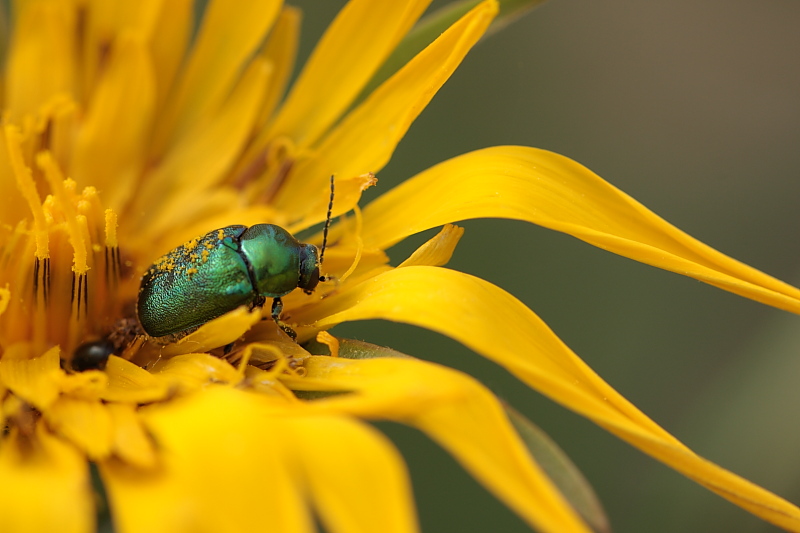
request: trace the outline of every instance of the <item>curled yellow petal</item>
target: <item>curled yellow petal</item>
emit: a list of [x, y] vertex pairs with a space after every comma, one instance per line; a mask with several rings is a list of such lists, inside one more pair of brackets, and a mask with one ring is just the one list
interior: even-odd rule
[[397, 267], [402, 267], [419, 265], [440, 266], [447, 264], [451, 258], [457, 244], [464, 233], [464, 228], [450, 224], [446, 224], [438, 234], [426, 242], [416, 250], [405, 260]]
[[766, 520], [783, 527], [800, 530], [800, 508], [698, 456], [640, 411], [599, 377], [556, 336], [539, 317], [508, 293], [481, 279], [442, 268], [418, 266], [388, 271], [323, 301], [313, 311], [308, 310], [302, 319], [312, 321], [317, 317], [316, 326], [326, 328], [344, 321], [380, 318], [417, 325], [447, 335], [500, 364], [532, 387], [556, 401], [594, 421], [601, 426], [720, 495]]
[[[757, 301], [800, 314], [800, 290], [720, 253], [669, 224], [642, 205], [583, 166], [563, 156], [540, 149], [506, 146], [475, 151], [446, 161], [423, 172], [376, 200], [364, 209], [364, 230], [362, 236], [365, 246], [386, 248], [408, 235], [449, 222], [481, 217], [523, 220], [572, 235], [593, 245], [642, 262], [694, 278]], [[409, 209], [416, 214], [408, 217]]]
[[307, 378], [286, 377], [284, 381], [291, 387], [314, 387], [326, 390], [345, 390], [353, 392], [317, 401], [310, 405], [324, 411], [349, 413], [362, 417], [385, 419], [406, 423], [422, 430], [446, 449], [483, 484], [537, 530], [550, 532], [589, 531], [532, 459], [508, 420], [501, 405], [491, 392], [469, 376], [441, 366], [409, 358], [388, 358], [353, 360], [316, 356], [305, 361]]

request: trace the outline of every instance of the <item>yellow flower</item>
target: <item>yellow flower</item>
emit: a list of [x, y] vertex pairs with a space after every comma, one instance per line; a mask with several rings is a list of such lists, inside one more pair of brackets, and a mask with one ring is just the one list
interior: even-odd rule
[[[364, 421], [389, 419], [421, 429], [454, 456], [472, 476], [540, 532], [589, 530], [533, 460], [499, 401], [475, 379], [447, 368], [332, 337], [327, 330], [342, 322], [378, 318], [413, 324], [446, 334], [506, 368], [522, 381], [752, 513], [789, 530], [800, 531], [800, 509], [700, 457], [644, 415], [595, 374], [522, 303], [486, 281], [444, 268], [463, 231], [448, 223], [481, 216], [520, 219], [571, 234], [591, 244], [792, 312], [800, 312], [800, 291], [729, 258], [684, 234], [574, 161], [543, 150], [511, 146], [484, 149], [446, 161], [414, 177], [360, 210], [357, 203], [410, 125], [492, 21], [498, 6], [491, 0], [479, 4], [361, 101], [358, 95], [426, 9], [430, 1], [351, 0], [330, 27], [283, 101], [297, 46], [300, 13], [276, 0], [211, 1], [194, 36], [193, 2], [72, 2], [65, 0], [17, 1], [3, 81], [3, 122], [0, 155], [0, 411], [7, 428], [0, 443], [0, 528], [4, 531], [89, 531], [95, 528], [96, 507], [88, 464], [97, 466], [118, 531], [310, 531], [316, 515], [329, 531], [416, 531], [415, 513], [404, 463], [389, 441]], [[159, 257], [194, 237], [231, 224], [275, 223], [295, 234], [317, 227], [326, 218], [329, 176], [336, 175], [335, 216], [322, 272], [330, 278], [309, 295], [297, 290], [284, 298], [283, 320], [299, 334], [295, 343], [259, 308], [241, 307], [170, 343], [144, 336], [134, 317], [140, 277]], [[76, 372], [73, 359], [80, 344], [108, 338], [116, 351], [104, 368]], [[397, 267], [389, 266], [385, 250], [409, 235], [441, 225], [445, 228]], [[331, 355], [311, 355], [315, 339], [326, 345]], [[321, 231], [307, 241], [321, 244]]]

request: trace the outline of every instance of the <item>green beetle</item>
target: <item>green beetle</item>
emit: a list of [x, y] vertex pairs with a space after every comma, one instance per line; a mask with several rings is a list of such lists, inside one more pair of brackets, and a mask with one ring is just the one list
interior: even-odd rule
[[310, 293], [319, 283], [320, 251], [315, 245], [301, 243], [283, 228], [270, 224], [258, 224], [250, 227], [234, 225], [215, 230], [173, 249], [154, 263], [143, 276], [138, 297], [137, 312], [140, 323], [147, 334], [153, 337], [161, 337], [186, 333], [242, 305], [262, 306], [266, 298], [274, 298], [272, 315], [277, 321], [282, 307], [280, 298], [298, 287]]
[[152, 337], [169, 337], [173, 340], [242, 305], [262, 306], [268, 298], [273, 298], [271, 317], [291, 336], [295, 337], [293, 330], [279, 321], [282, 308], [281, 297], [299, 288], [310, 294], [324, 277], [319, 276], [325, 250], [333, 205], [334, 179], [331, 175], [331, 192], [323, 234], [322, 248], [300, 242], [286, 230], [274, 224], [257, 224], [252, 226], [232, 225], [217, 229], [177, 247], [156, 261], [142, 277], [137, 303], [137, 316], [144, 331]]

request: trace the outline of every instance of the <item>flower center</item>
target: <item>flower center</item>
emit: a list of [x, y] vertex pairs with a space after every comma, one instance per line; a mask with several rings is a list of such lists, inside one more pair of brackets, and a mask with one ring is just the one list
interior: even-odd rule
[[[34, 353], [41, 353], [57, 343], [67, 355], [83, 341], [108, 335], [133, 298], [132, 271], [120, 256], [117, 234], [117, 215], [113, 210], [104, 208], [97, 190], [90, 185], [79, 191], [75, 180], [65, 179], [57, 161], [47, 148], [50, 129], [45, 127], [39, 134], [6, 125], [5, 134], [12, 176], [4, 177], [6, 183], [14, 183], [24, 198], [28, 212], [16, 220], [3, 219], [5, 230], [0, 236], [0, 247], [5, 252], [0, 260], [0, 285], [7, 294], [0, 319], [0, 345], [5, 348], [17, 342], [31, 342]], [[30, 158], [25, 153], [29, 147], [41, 148]], [[43, 200], [40, 191], [48, 191]]]

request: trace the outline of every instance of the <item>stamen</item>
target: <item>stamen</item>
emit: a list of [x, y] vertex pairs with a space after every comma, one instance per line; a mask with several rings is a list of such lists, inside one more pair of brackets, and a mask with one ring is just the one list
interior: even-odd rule
[[116, 248], [118, 247], [117, 232], [118, 222], [116, 213], [111, 209], [106, 209], [104, 214], [105, 216], [105, 241], [106, 247]]
[[105, 260], [106, 282], [111, 290], [115, 290], [119, 283], [121, 267], [119, 249], [117, 239], [117, 215], [110, 209], [105, 209]]
[[67, 188], [74, 189], [75, 183], [71, 180], [64, 180], [61, 172], [49, 152], [42, 152], [37, 155], [37, 164], [43, 172], [60, 208], [64, 212], [70, 243], [73, 249], [73, 271], [82, 276], [89, 270], [87, 244], [85, 236], [89, 230], [81, 231], [88, 227], [85, 215], [78, 215], [74, 202], [69, 196]]
[[[85, 301], [88, 300], [88, 282], [86, 274], [79, 274], [73, 271], [72, 280], [72, 291], [71, 302], [75, 308], [74, 313], [80, 320], [81, 314], [82, 302], [83, 300], [83, 308], [85, 314], [86, 305]], [[76, 278], [77, 280], [77, 288], [76, 285]]]
[[83, 335], [88, 313], [88, 276], [86, 273], [80, 274], [74, 271], [72, 273], [72, 291], [71, 298], [70, 317], [68, 331], [68, 346], [77, 346], [79, 340]]
[[19, 189], [28, 204], [34, 219], [34, 231], [36, 239], [36, 250], [35, 254], [38, 259], [44, 259], [49, 257], [49, 242], [46, 221], [40, 198], [30, 170], [24, 163], [21, 147], [22, 138], [18, 128], [10, 124], [5, 126], [6, 142], [11, 165]]
[[50, 298], [50, 285], [51, 281], [50, 274], [50, 257], [42, 259], [34, 257], [33, 288], [33, 293], [35, 301], [43, 307], [48, 305]]
[[44, 269], [43, 267], [43, 277], [44, 297], [45, 305], [49, 303], [50, 299], [51, 289], [51, 258], [47, 257], [43, 260]]
[[33, 274], [34, 281], [33, 290], [35, 298], [38, 297], [39, 291], [39, 281], [40, 261], [37, 256], [34, 261], [34, 276]]
[[324, 345], [328, 346], [330, 353], [330, 357], [339, 357], [339, 340], [335, 337], [326, 331], [319, 331], [316, 337], [316, 340]]

